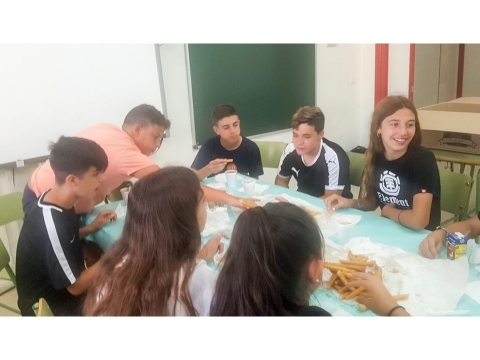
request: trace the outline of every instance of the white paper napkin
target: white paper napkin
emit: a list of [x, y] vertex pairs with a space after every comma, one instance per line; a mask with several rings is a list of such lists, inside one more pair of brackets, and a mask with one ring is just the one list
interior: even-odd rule
[[126, 215], [127, 207], [125, 206], [120, 202], [117, 206], [115, 210], [115, 212], [117, 216], [117, 218], [125, 217]]
[[475, 282], [468, 283], [465, 293], [478, 303], [480, 303], [480, 281], [473, 281]]
[[213, 210], [207, 210], [207, 219], [205, 227], [201, 234], [203, 236], [207, 236], [216, 232], [224, 230], [230, 230], [233, 226], [228, 215], [227, 208], [225, 207], [220, 207]]
[[[367, 238], [358, 237], [350, 240], [344, 248], [336, 245], [329, 240], [326, 241], [325, 261], [336, 262], [340, 259], [348, 259], [348, 250], [355, 254], [367, 255], [370, 259], [374, 259], [379, 266], [383, 267], [383, 282], [392, 295], [409, 294], [409, 299], [398, 302], [412, 315], [451, 315], [467, 288], [468, 276], [468, 262], [466, 256], [456, 260], [440, 259], [427, 259], [415, 254], [406, 252], [400, 248], [372, 242]], [[331, 275], [330, 271], [325, 268], [323, 280], [327, 282]], [[351, 300], [345, 303], [357, 304]]]

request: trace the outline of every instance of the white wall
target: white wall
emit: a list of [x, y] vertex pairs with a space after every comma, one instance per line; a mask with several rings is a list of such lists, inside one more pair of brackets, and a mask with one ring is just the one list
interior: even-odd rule
[[410, 44], [389, 44], [389, 70], [388, 77], [389, 81], [388, 86], [388, 94], [393, 95], [402, 95], [408, 97], [410, 52]]

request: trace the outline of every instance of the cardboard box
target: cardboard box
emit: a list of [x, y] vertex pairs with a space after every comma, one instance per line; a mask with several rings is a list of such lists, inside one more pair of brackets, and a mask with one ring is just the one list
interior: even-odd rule
[[480, 98], [462, 98], [465, 99], [479, 99], [479, 103], [473, 102], [462, 102], [458, 101], [441, 103], [418, 109], [418, 113], [421, 129], [422, 127], [422, 145], [428, 148], [459, 152], [480, 155]]
[[462, 97], [449, 101], [449, 103], [467, 103], [476, 104], [480, 104], [480, 97]]

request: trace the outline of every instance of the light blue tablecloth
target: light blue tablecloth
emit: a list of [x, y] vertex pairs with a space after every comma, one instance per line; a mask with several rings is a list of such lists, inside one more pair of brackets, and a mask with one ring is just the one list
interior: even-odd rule
[[[425, 230], [417, 231], [406, 228], [388, 219], [379, 216], [375, 214], [354, 209], [342, 209], [341, 212], [348, 214], [362, 215], [362, 219], [354, 228], [354, 237], [367, 237], [374, 242], [398, 247], [408, 252], [417, 253], [420, 242], [428, 235], [429, 231]], [[87, 240], [95, 242], [104, 250], [108, 249], [120, 236], [124, 225], [125, 218], [123, 217], [112, 223], [107, 224], [104, 228], [88, 236]], [[333, 292], [319, 288], [312, 296], [312, 303], [318, 303], [329, 311], [339, 307], [354, 315], [372, 315], [371, 311], [358, 312], [355, 306], [349, 305], [339, 300]], [[256, 180], [258, 184], [270, 185], [263, 195], [278, 195], [285, 194], [305, 200], [315, 206], [325, 209], [323, 200], [295, 191]], [[480, 315], [480, 305], [466, 294], [464, 294], [458, 304], [454, 315]], [[93, 221], [99, 211], [107, 209], [114, 209], [118, 206], [119, 202], [109, 204], [96, 207], [94, 211], [82, 220], [88, 224]], [[245, 194], [239, 191], [242, 187], [241, 178], [246, 178], [245, 176], [239, 177], [236, 188], [227, 188], [227, 192], [244, 198]], [[474, 269], [475, 265], [470, 265], [469, 272], [469, 282], [480, 280], [480, 272]], [[229, 208], [228, 213], [233, 225], [236, 218]], [[214, 178], [203, 180], [205, 184], [214, 183]], [[446, 258], [445, 248], [441, 254], [440, 258]], [[337, 234], [330, 237], [335, 243]], [[216, 266], [213, 261], [208, 264], [212, 267]], [[202, 238], [203, 243], [211, 236]], [[231, 234], [231, 230], [226, 233]]]

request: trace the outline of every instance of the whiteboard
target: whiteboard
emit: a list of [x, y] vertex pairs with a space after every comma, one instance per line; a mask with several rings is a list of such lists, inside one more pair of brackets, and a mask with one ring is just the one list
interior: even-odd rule
[[0, 165], [22, 160], [27, 160], [49, 155], [48, 146], [51, 141], [57, 141], [60, 135], [74, 136], [83, 129], [100, 122], [112, 123], [121, 126], [126, 115], [133, 107], [143, 103], [150, 104], [162, 111], [158, 71], [154, 44], [148, 44], [25, 44], [1, 44], [0, 52]]

